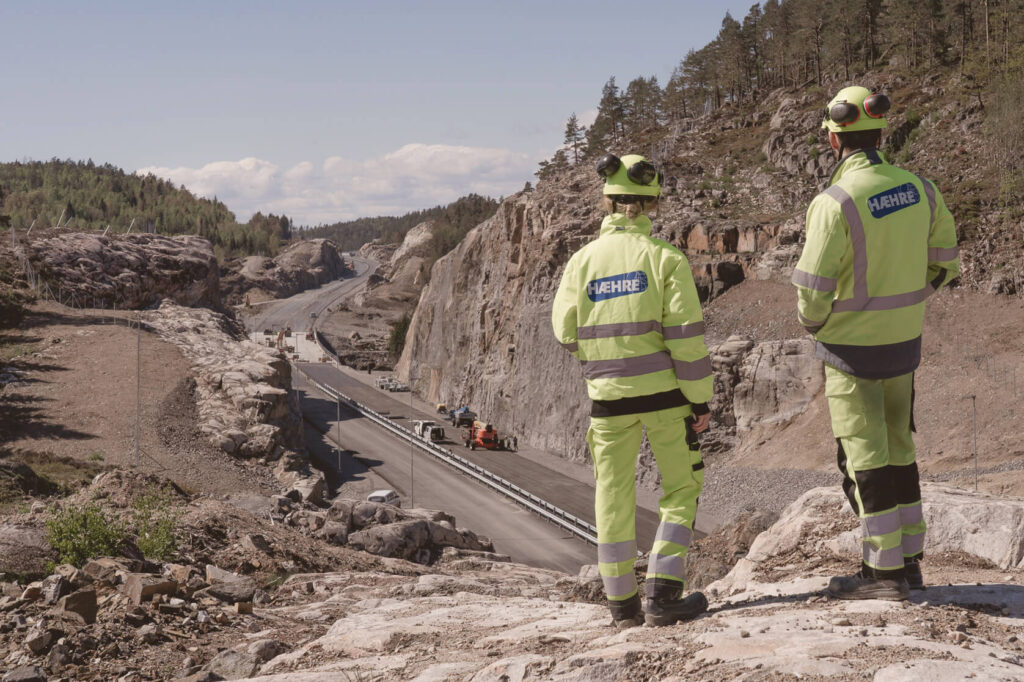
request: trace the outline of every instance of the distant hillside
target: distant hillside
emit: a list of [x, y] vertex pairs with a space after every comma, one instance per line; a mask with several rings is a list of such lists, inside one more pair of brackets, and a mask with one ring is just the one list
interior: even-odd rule
[[197, 197], [183, 187], [155, 177], [130, 174], [110, 164], [54, 159], [45, 162], [33, 161], [0, 164], [0, 215], [9, 216], [10, 224], [17, 230], [26, 230], [35, 222], [38, 227], [51, 227], [59, 223], [78, 230], [105, 229], [109, 225], [112, 232], [125, 232], [134, 220], [133, 231], [148, 231], [163, 234], [196, 234], [210, 240], [219, 258], [236, 255], [276, 255], [282, 242], [290, 238], [291, 221], [285, 216], [255, 214], [246, 225], [238, 223], [233, 213], [220, 201]]
[[468, 231], [494, 214], [499, 204], [496, 200], [471, 193], [447, 205], [413, 212], [397, 217], [381, 217], [363, 218], [300, 230], [302, 238], [330, 238], [344, 251], [353, 251], [370, 242], [379, 239], [389, 243], [401, 243], [407, 233], [415, 226], [431, 220], [434, 224], [434, 235], [431, 247], [435, 258], [451, 250]]

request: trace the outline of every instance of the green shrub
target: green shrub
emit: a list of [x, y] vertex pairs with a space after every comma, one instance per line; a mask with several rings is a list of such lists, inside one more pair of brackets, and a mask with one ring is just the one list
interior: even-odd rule
[[133, 519], [137, 537], [137, 546], [147, 559], [164, 560], [171, 558], [177, 550], [177, 542], [175, 531], [180, 515], [174, 507], [172, 494], [169, 489], [150, 486], [145, 493], [137, 497], [133, 503]]
[[405, 312], [400, 319], [391, 324], [391, 330], [389, 336], [388, 347], [389, 355], [393, 358], [397, 358], [401, 356], [406, 342], [406, 337], [411, 321], [411, 315]]
[[812, 133], [807, 135], [806, 141], [808, 146], [812, 146], [813, 147], [817, 145], [819, 141], [817, 134]]
[[916, 126], [920, 125], [922, 118], [919, 112], [913, 109], [909, 109], [906, 114], [906, 121], [912, 126]]
[[61, 510], [51, 519], [46, 522], [47, 540], [59, 556], [59, 563], [67, 563], [80, 567], [90, 558], [120, 554], [127, 533], [119, 521], [107, 516], [101, 507], [95, 504], [90, 504], [81, 509], [66, 508]]

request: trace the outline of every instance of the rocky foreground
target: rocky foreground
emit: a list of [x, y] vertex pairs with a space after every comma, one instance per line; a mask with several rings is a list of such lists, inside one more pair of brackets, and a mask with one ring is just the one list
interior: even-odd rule
[[[819, 594], [831, 574], [854, 567], [857, 525], [838, 489], [814, 489], [795, 502], [725, 577], [706, 588], [712, 606], [708, 614], [683, 625], [618, 631], [610, 626], [593, 565], [574, 576], [518, 565], [488, 551], [487, 541], [457, 530], [449, 516], [423, 511], [402, 512], [383, 505], [339, 501], [326, 510], [284, 498], [225, 502], [199, 498], [184, 504], [175, 561], [160, 563], [122, 557], [93, 559], [79, 569], [64, 565], [46, 579], [28, 585], [3, 582], [0, 600], [0, 669], [6, 668], [2, 681], [59, 680], [244, 679], [287, 682], [358, 680], [733, 680], [827, 679], [832, 680], [1018, 680], [1024, 678], [1024, 587], [1024, 546], [1018, 532], [1024, 521], [1024, 500], [1001, 499], [941, 486], [925, 487], [930, 543], [925, 575], [930, 587], [906, 603], [830, 601]], [[125, 481], [107, 476], [83, 495], [125, 506]]]

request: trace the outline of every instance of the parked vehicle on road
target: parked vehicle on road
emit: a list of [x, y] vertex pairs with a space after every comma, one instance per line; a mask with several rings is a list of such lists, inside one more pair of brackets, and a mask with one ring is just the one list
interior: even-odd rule
[[463, 437], [464, 445], [473, 451], [479, 448], [490, 450], [506, 450], [506, 445], [504, 439], [499, 439], [497, 430], [490, 424], [486, 424], [480, 421], [475, 420], [468, 428], [463, 430]]
[[424, 420], [415, 420], [413, 423], [413, 430], [420, 438], [434, 442], [442, 442], [445, 436], [444, 429], [434, 421]]
[[463, 406], [450, 413], [451, 415], [451, 424], [456, 427], [463, 426], [471, 426], [478, 416], [467, 407]]
[[367, 501], [392, 505], [397, 507], [401, 507], [400, 497], [393, 489], [382, 489], [374, 491], [367, 496]]

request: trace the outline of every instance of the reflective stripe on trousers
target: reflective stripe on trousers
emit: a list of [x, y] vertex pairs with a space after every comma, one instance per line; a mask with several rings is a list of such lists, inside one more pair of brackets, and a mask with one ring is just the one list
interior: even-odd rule
[[872, 568], [880, 570], [898, 570], [903, 567], [903, 554], [901, 540], [901, 522], [900, 511], [897, 507], [889, 511], [861, 518], [863, 562]]
[[607, 598], [611, 600], [619, 600], [629, 598], [638, 590], [633, 565], [637, 555], [637, 548], [635, 540], [628, 540], [619, 542], [598, 544], [598, 565]]
[[899, 509], [900, 515], [902, 552], [905, 558], [914, 558], [923, 554], [926, 525], [923, 516], [922, 503], [919, 501], [911, 505], [900, 505]]
[[648, 564], [647, 578], [662, 578], [671, 579], [683, 582], [685, 578], [683, 559], [687, 552], [692, 539], [692, 532], [690, 528], [684, 525], [663, 520], [660, 524], [655, 538]]

